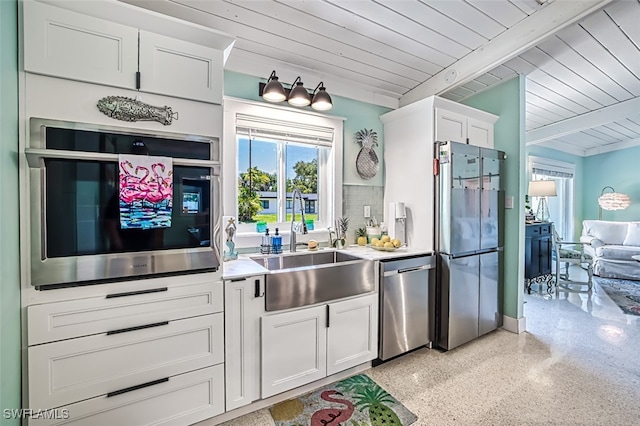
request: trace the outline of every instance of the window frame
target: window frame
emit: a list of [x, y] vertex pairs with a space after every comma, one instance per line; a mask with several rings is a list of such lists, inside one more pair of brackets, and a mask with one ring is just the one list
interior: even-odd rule
[[[528, 158], [528, 166], [527, 173], [528, 181], [532, 180], [534, 168], [537, 168], [572, 174], [573, 178], [564, 178], [564, 188], [557, 188], [558, 192], [564, 193], [563, 203], [566, 205], [566, 210], [562, 217], [563, 221], [562, 225], [563, 235], [560, 236], [565, 240], [574, 240], [575, 226], [574, 220], [575, 210], [575, 190], [576, 168], [575, 164], [564, 161], [529, 155]], [[534, 204], [531, 208], [535, 211]], [[554, 178], [552, 175], [548, 178]]]
[[[316, 230], [310, 232], [315, 239], [324, 239], [329, 236], [326, 228], [335, 222], [336, 218], [340, 216], [342, 209], [343, 129], [344, 118], [288, 107], [229, 97], [224, 97], [223, 136], [223, 182], [222, 189], [223, 215], [237, 218], [237, 200], [238, 194], [237, 175], [238, 171], [237, 156], [237, 140], [236, 124], [238, 115], [248, 115], [280, 121], [288, 121], [292, 123], [333, 128], [333, 142], [325, 158], [318, 158], [319, 162], [326, 161], [324, 176], [319, 176], [318, 193], [328, 193], [327, 200], [319, 206], [322, 211], [318, 213], [318, 218], [323, 220], [316, 225]], [[236, 236], [236, 247], [240, 248], [259, 247], [261, 234], [257, 233], [253, 224], [238, 224]], [[290, 236], [289, 222], [270, 225], [273, 227], [279, 227], [285, 244]]]

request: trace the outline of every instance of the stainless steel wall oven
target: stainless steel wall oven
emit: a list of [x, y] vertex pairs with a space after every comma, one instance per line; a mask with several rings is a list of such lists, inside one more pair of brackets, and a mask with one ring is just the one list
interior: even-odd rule
[[[219, 247], [221, 190], [220, 185], [220, 139], [125, 128], [31, 118], [29, 144], [25, 151], [29, 166], [31, 285], [44, 288], [127, 279], [148, 275], [179, 273], [218, 269], [220, 265]], [[172, 189], [168, 190], [167, 218], [162, 227], [129, 228], [121, 223], [122, 203], [120, 154], [170, 157], [172, 161]]]

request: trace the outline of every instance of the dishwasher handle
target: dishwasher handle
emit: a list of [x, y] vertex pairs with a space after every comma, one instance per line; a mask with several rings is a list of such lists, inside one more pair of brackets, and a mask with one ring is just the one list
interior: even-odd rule
[[394, 270], [384, 272], [383, 276], [385, 277], [395, 275], [406, 273], [417, 272], [431, 269], [432, 267], [429, 265], [421, 265], [423, 266]]

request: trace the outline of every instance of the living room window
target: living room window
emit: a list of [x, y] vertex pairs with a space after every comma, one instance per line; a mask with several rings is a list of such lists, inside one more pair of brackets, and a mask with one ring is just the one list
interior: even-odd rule
[[[574, 207], [574, 183], [575, 165], [570, 163], [539, 157], [529, 156], [529, 163], [531, 180], [555, 180], [557, 196], [553, 197], [547, 197], [547, 202], [549, 207], [550, 219], [559, 235], [564, 240], [574, 240], [574, 225], [573, 221]], [[538, 197], [532, 197], [532, 207], [535, 207], [539, 201]]]
[[272, 233], [277, 226], [282, 234], [288, 234], [293, 206], [296, 212], [296, 220], [300, 221], [300, 202], [297, 198], [294, 206], [291, 199], [293, 188], [301, 189], [306, 220], [313, 220], [316, 232], [327, 232], [327, 227], [334, 223], [335, 217], [342, 209], [342, 143], [343, 119], [312, 112], [302, 111], [280, 106], [229, 98], [225, 98], [223, 166], [223, 215], [237, 217], [238, 223], [236, 243], [241, 247], [255, 246], [254, 241], [249, 241], [257, 232], [256, 222], [266, 222]]

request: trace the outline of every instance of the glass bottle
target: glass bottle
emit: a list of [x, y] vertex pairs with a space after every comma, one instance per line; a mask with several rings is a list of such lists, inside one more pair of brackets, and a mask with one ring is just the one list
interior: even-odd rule
[[279, 228], [275, 228], [275, 234], [271, 239], [271, 253], [275, 254], [279, 254], [282, 253], [282, 237], [279, 233]]
[[271, 236], [269, 234], [269, 230], [270, 229], [266, 228], [266, 232], [264, 236], [262, 238], [261, 246], [260, 250], [261, 254], [270, 254], [272, 242], [271, 240]]

